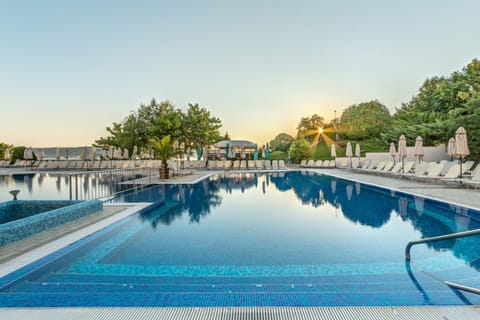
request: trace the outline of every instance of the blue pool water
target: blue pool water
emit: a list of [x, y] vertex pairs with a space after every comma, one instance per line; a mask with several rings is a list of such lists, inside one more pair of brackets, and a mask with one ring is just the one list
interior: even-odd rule
[[404, 250], [408, 241], [447, 233], [480, 228], [480, 212], [340, 179], [302, 172], [256, 174], [250, 173], [218, 175], [193, 185], [159, 185], [117, 198], [115, 202], [155, 202], [155, 208], [140, 212], [123, 220], [56, 254], [55, 259], [49, 258], [17, 273], [1, 280], [0, 306], [309, 306], [332, 305], [409, 305], [480, 304], [480, 296], [455, 291], [419, 270], [424, 270], [439, 278], [480, 288], [480, 238], [474, 237], [416, 246], [412, 249], [413, 266], [405, 263]]
[[100, 172], [77, 173], [60, 172], [54, 173], [27, 173], [7, 175], [0, 175], [0, 202], [12, 200], [13, 196], [8, 193], [12, 190], [20, 190], [18, 196], [18, 200], [76, 200], [95, 199], [109, 196], [114, 193], [130, 188], [130, 186], [121, 183], [143, 176], [136, 174], [135, 175], [130, 171], [126, 172], [118, 171], [98, 171]]

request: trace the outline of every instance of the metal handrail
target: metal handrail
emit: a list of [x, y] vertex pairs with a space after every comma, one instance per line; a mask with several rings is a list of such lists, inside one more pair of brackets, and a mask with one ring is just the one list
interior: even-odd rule
[[[480, 229], [472, 230], [454, 233], [433, 237], [416, 240], [408, 242], [408, 243], [405, 249], [405, 257], [407, 261], [411, 260], [410, 250], [413, 245], [438, 241], [444, 240], [461, 238], [476, 235], [480, 235]], [[453, 282], [447, 281], [441, 281], [449, 286], [457, 289], [477, 294], [480, 294], [480, 289], [475, 288], [467, 286]]]

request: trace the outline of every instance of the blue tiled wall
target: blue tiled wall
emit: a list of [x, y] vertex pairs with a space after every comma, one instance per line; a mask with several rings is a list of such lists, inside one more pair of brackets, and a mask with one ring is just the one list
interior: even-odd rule
[[4, 203], [0, 203], [0, 213], [7, 210], [7, 207], [15, 206], [15, 210], [36, 211], [35, 207], [45, 206], [56, 209], [34, 215], [21, 219], [0, 225], [0, 246], [22, 239], [26, 238], [64, 223], [72, 221], [99, 211], [103, 208], [103, 203], [97, 200], [87, 201], [22, 201], [9, 201]]

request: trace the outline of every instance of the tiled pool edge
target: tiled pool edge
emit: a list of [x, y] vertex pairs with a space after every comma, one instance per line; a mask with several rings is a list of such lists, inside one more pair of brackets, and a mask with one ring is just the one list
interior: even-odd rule
[[[28, 252], [0, 265], [0, 278], [12, 273], [30, 264], [31, 263], [70, 245], [81, 239], [90, 235], [114, 223], [151, 205], [151, 203], [138, 203], [134, 205], [130, 203], [126, 204], [119, 204], [116, 205], [128, 206], [128, 208], [114, 215], [87, 227], [76, 231], [70, 234], [55, 240], [45, 245]], [[106, 206], [110, 206], [110, 204], [103, 204]]]
[[[45, 201], [34, 200], [30, 201], [18, 201], [19, 204], [24, 205], [32, 205], [50, 203], [59, 203], [64, 205], [59, 208], [44, 212], [28, 217], [10, 222], [0, 225], [0, 246], [29, 237], [35, 234], [88, 215], [101, 210], [103, 206], [102, 202], [97, 200], [83, 201], [51, 201], [49, 200]], [[9, 206], [13, 204], [17, 204], [17, 201], [9, 201], [4, 204], [5, 206]]]
[[236, 319], [240, 320], [247, 319], [322, 319], [327, 320], [331, 319], [354, 320], [370, 319], [385, 320], [391, 319], [400, 320], [467, 320], [480, 318], [480, 306], [437, 306], [407, 307], [388, 306], [386, 307], [238, 307], [220, 308], [216, 307], [198, 308], [144, 308], [140, 307], [94, 308], [0, 308], [2, 320], [33, 319], [101, 319], [105, 320], [144, 319], [166, 319], [171, 320], [182, 319], [193, 319], [197, 320], [210, 319]]

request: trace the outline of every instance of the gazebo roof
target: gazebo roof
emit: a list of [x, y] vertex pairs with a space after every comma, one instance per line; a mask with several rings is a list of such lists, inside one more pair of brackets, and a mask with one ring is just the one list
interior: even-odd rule
[[240, 147], [251, 148], [255, 148], [255, 144], [252, 142], [245, 140], [224, 140], [217, 142], [214, 146], [214, 147], [219, 148], [226, 148], [226, 147], [228, 143], [229, 147]]

